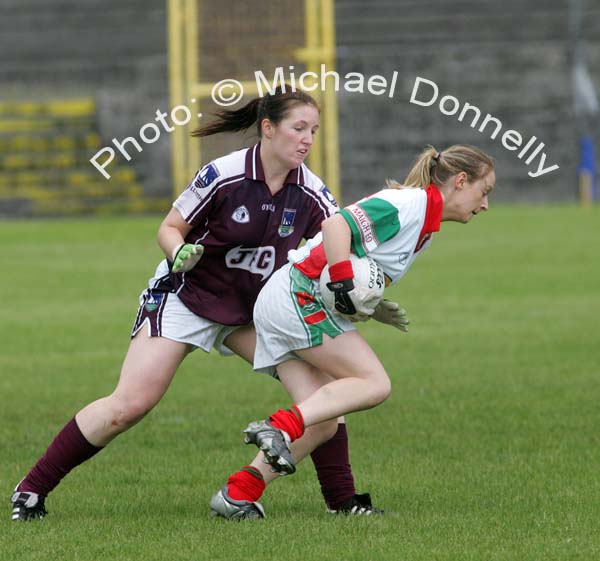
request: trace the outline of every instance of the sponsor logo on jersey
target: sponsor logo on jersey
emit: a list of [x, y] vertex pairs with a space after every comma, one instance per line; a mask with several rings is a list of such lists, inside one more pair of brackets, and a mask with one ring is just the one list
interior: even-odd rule
[[331, 204], [336, 207], [338, 206], [337, 202], [329, 190], [326, 185], [323, 185], [320, 190], [320, 191], [330, 204]]
[[250, 219], [250, 215], [248, 209], [243, 205], [237, 208], [236, 208], [231, 217], [234, 221], [241, 224], [245, 223], [249, 223]]
[[261, 210], [266, 211], [274, 212], [276, 208], [274, 204], [272, 203], [264, 203], [266, 204], [262, 204]]
[[214, 180], [218, 178], [220, 174], [219, 174], [218, 170], [215, 165], [211, 163], [203, 167], [200, 171], [194, 184], [197, 188], [201, 188], [206, 187], [211, 184]]
[[195, 182], [189, 186], [189, 190], [193, 193], [196, 198], [200, 200], [203, 200], [203, 197], [201, 193], [199, 192], [197, 187], [196, 186], [197, 181]]
[[246, 270], [253, 274], [261, 275], [263, 281], [269, 277], [273, 271], [275, 264], [275, 247], [269, 246], [254, 248], [246, 248], [238, 246], [228, 251], [225, 257], [226, 264], [228, 268], [234, 268]]
[[362, 244], [367, 251], [372, 251], [380, 244], [375, 234], [374, 226], [371, 219], [361, 206], [357, 204], [347, 206], [347, 210], [351, 215], [360, 231]]
[[282, 219], [281, 223], [278, 229], [279, 237], [286, 237], [292, 234], [294, 230], [293, 224], [295, 219], [296, 213], [296, 209], [291, 209], [285, 208], [283, 212]]
[[399, 254], [399, 264], [402, 266], [406, 265], [407, 262], [410, 255], [410, 252], [401, 252], [403, 253]]

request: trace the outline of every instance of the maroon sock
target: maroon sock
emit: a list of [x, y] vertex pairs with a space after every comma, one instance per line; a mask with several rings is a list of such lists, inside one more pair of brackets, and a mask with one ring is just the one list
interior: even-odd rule
[[356, 492], [354, 485], [354, 480], [349, 460], [348, 439], [345, 423], [339, 423], [337, 433], [328, 441], [324, 443], [312, 452], [311, 457], [315, 467], [323, 496], [329, 508], [335, 509], [342, 505], [354, 496]]
[[19, 485], [18, 490], [34, 492], [44, 496], [48, 495], [71, 470], [93, 456], [102, 449], [89, 443], [82, 434], [74, 417], [64, 427], [55, 438], [45, 453]]

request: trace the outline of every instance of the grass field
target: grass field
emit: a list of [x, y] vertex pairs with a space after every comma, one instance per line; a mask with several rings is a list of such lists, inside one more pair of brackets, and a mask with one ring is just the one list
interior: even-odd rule
[[563, 561], [600, 559], [600, 208], [589, 211], [569, 206], [523, 207], [497, 207], [468, 226], [445, 224], [431, 247], [399, 285], [388, 292], [408, 309], [412, 324], [408, 336], [372, 322], [361, 328], [388, 368], [394, 384], [393, 396], [378, 409], [353, 415], [348, 419], [353, 467], [360, 492], [369, 491], [388, 515], [375, 519], [334, 518], [325, 513], [312, 466], [304, 463], [295, 476], [276, 482], [263, 498], [268, 518], [261, 522], [236, 524], [210, 518], [207, 502], [229, 473], [251, 458], [255, 450], [242, 446], [242, 427], [288, 401], [276, 382], [253, 373], [242, 361], [196, 352], [185, 361], [165, 399], [142, 423], [115, 441], [93, 460], [72, 473], [48, 500], [49, 515], [42, 523], [12, 524], [8, 499], [14, 484], [26, 473], [59, 429], [84, 404], [113, 390], [127, 345], [139, 293], [160, 257], [154, 238], [160, 218], [71, 221], [7, 222], [0, 224], [0, 259], [2, 264], [0, 342], [0, 491], [5, 507], [0, 519], [0, 561], [145, 561], [244, 560]]

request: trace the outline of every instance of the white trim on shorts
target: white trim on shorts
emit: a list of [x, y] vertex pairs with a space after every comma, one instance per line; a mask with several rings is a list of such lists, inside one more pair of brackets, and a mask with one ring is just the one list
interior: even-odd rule
[[[190, 311], [174, 292], [156, 290], [160, 283], [170, 272], [166, 259], [159, 263], [152, 278], [148, 282], [148, 288], [140, 294], [138, 311], [131, 335], [132, 339], [146, 324], [149, 337], [158, 336], [193, 346], [208, 352], [214, 348], [223, 356], [230, 356], [234, 354], [223, 342], [226, 337], [243, 326], [226, 326], [201, 317]], [[159, 303], [152, 308], [144, 308], [148, 304], [153, 305], [157, 299]]]
[[146, 317], [139, 323], [143, 311], [145, 297], [148, 293], [148, 289], [141, 294], [141, 304], [133, 331], [131, 336], [133, 337], [146, 325], [149, 337], [158, 336], [193, 346], [207, 352], [214, 348], [222, 355], [230, 356], [234, 354], [224, 343], [224, 339], [242, 326], [226, 326], [196, 315], [187, 308], [175, 293], [164, 292], [162, 296], [162, 300], [152, 321], [156, 321], [156, 326], [151, 325], [151, 317]]

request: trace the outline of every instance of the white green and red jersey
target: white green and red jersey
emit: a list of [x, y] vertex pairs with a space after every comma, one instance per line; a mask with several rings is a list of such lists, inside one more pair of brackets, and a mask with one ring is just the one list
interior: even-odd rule
[[[426, 188], [383, 189], [344, 208], [339, 212], [349, 225], [351, 232], [351, 250], [360, 257], [368, 255], [381, 266], [387, 278], [388, 284], [396, 283], [408, 270], [418, 254], [430, 245], [432, 232], [439, 231], [442, 216], [443, 200], [438, 188], [432, 184]], [[320, 233], [301, 248], [288, 252], [288, 259], [298, 269], [310, 278], [315, 279], [320, 277], [321, 272], [327, 263], [322, 241], [322, 234]]]

